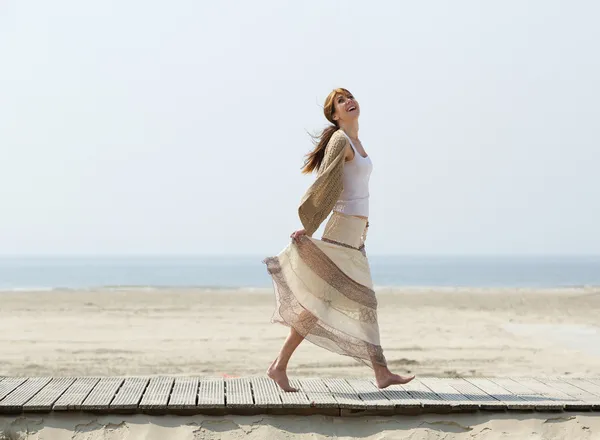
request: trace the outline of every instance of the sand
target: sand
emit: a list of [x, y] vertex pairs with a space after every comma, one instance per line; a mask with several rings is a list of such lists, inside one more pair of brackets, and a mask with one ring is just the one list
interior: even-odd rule
[[[261, 374], [276, 355], [288, 331], [284, 326], [269, 323], [275, 302], [271, 290], [210, 291], [196, 289], [162, 290], [124, 289], [120, 290], [29, 292], [0, 292], [0, 375], [141, 375], [164, 374], [176, 375], [219, 374], [240, 375]], [[441, 376], [524, 375], [570, 374], [584, 376], [598, 375], [600, 371], [600, 289], [582, 288], [552, 290], [508, 289], [407, 289], [379, 289], [379, 314], [382, 344], [390, 365], [399, 372]], [[370, 375], [370, 369], [349, 358], [330, 353], [309, 343], [303, 343], [290, 362], [290, 373], [305, 376], [345, 376]]]
[[562, 440], [594, 440], [599, 438], [600, 426], [600, 416], [596, 413], [518, 414], [479, 413], [474, 414], [379, 417], [337, 418], [318, 416], [231, 416], [227, 417], [183, 416], [110, 415], [94, 416], [90, 415], [30, 416], [19, 418], [0, 417], [0, 440], [34, 439], [39, 440], [121, 440], [134, 439], [157, 440], [247, 440], [346, 439], [379, 440], [390, 439], [431, 440], [450, 439], [473, 440], [504, 440], [508, 439], [523, 440], [535, 439]]
[[[212, 290], [200, 289], [123, 289], [82, 291], [0, 292], [0, 376], [137, 375], [225, 375], [236, 376], [262, 374], [276, 355], [288, 329], [269, 322], [275, 304], [271, 289]], [[378, 289], [381, 342], [393, 371], [428, 376], [528, 376], [569, 375], [581, 377], [600, 376], [600, 288], [518, 289], [408, 288]], [[173, 439], [302, 438], [395, 438], [427, 439], [432, 438], [600, 438], [599, 413], [537, 415], [512, 413], [495, 415], [396, 417], [392, 418], [344, 420], [321, 417], [273, 417], [183, 418], [132, 416], [78, 416], [2, 417], [1, 424], [32, 424], [30, 438], [84, 439], [165, 438]], [[328, 352], [305, 342], [291, 360], [290, 375], [340, 377], [371, 375], [371, 370], [354, 360]], [[158, 432], [170, 424], [179, 427], [167, 436]]]

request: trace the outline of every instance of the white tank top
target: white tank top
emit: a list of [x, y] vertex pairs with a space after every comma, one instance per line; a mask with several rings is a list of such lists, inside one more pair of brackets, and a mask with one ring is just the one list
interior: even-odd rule
[[365, 157], [361, 156], [346, 133], [341, 131], [347, 138], [354, 152], [354, 159], [344, 162], [343, 175], [343, 190], [333, 209], [334, 210], [349, 215], [356, 215], [368, 217], [369, 213], [369, 181], [373, 166], [369, 156]]

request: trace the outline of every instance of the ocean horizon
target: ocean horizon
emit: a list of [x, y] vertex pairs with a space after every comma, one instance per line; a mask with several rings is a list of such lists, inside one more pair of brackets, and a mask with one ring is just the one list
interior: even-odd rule
[[[261, 257], [257, 256], [34, 256], [0, 257], [0, 291], [107, 288], [130, 287], [165, 288], [264, 288], [272, 285]], [[600, 256], [433, 256], [375, 255], [369, 256], [374, 286], [381, 287], [480, 287], [548, 288], [565, 287], [600, 286]]]

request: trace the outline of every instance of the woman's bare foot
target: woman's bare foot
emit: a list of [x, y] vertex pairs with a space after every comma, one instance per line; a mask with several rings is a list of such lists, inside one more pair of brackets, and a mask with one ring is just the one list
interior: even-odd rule
[[378, 388], [382, 389], [386, 388], [391, 385], [400, 384], [405, 384], [413, 380], [416, 376], [402, 376], [390, 373], [382, 377], [376, 378], [376, 381]]
[[281, 389], [286, 392], [296, 392], [299, 390], [290, 386], [287, 374], [285, 370], [277, 369], [276, 366], [277, 358], [271, 365], [267, 371], [267, 375], [278, 384]]

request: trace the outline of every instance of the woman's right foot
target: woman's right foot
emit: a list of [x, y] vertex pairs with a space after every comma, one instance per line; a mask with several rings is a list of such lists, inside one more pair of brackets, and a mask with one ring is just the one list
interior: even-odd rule
[[267, 371], [267, 375], [278, 384], [281, 389], [286, 392], [297, 392], [299, 389], [294, 388], [289, 384], [289, 380], [287, 374], [285, 370], [277, 369], [275, 365], [277, 361], [277, 358], [271, 365]]
[[391, 374], [386, 375], [382, 377], [376, 378], [376, 382], [379, 389], [384, 389], [391, 385], [401, 384], [405, 384], [413, 380], [416, 376], [402, 376], [395, 374], [389, 373]]

